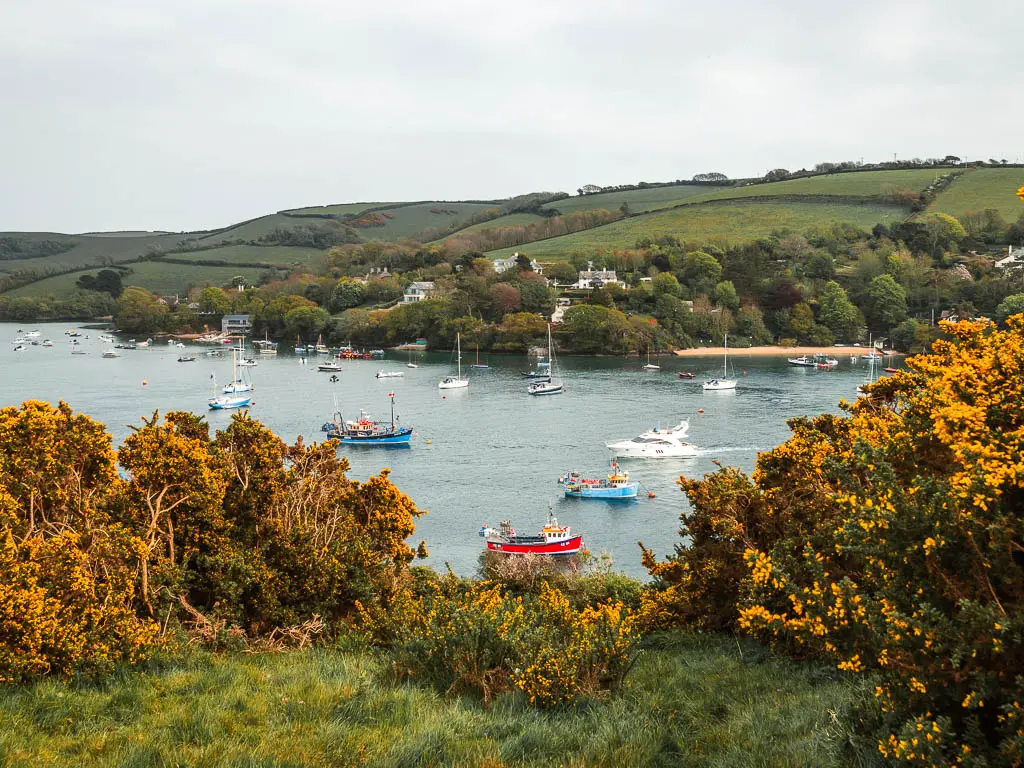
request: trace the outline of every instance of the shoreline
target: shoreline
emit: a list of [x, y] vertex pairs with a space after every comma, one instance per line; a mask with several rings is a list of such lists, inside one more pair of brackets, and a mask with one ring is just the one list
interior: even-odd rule
[[[851, 355], [855, 355], [859, 358], [870, 350], [870, 346], [796, 346], [790, 347], [768, 346], [760, 346], [744, 348], [728, 348], [731, 357], [755, 357], [778, 356], [793, 357], [805, 355], [826, 354], [839, 358]], [[675, 350], [673, 354], [677, 357], [699, 357], [722, 356], [726, 351], [724, 347], [701, 347]], [[892, 356], [902, 357], [904, 353], [892, 352]], [[891, 356], [887, 351], [882, 357]]]

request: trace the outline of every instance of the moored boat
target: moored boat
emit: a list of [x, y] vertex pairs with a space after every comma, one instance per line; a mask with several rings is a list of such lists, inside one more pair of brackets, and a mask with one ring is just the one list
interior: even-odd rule
[[378, 370], [374, 377], [379, 379], [384, 378], [390, 378], [403, 377], [405, 373], [401, 372], [391, 371]]
[[618, 464], [614, 460], [611, 464], [611, 472], [603, 478], [592, 479], [583, 477], [581, 473], [574, 471], [568, 472], [559, 477], [559, 483], [565, 486], [564, 492], [567, 497], [582, 498], [591, 498], [613, 500], [621, 500], [636, 499], [640, 483], [629, 480], [629, 473], [625, 471], [620, 471]]
[[412, 427], [401, 426], [394, 410], [394, 392], [388, 392], [391, 403], [391, 421], [376, 421], [362, 410], [357, 420], [346, 421], [339, 410], [335, 412], [333, 420], [322, 425], [322, 431], [326, 431], [328, 439], [337, 439], [341, 444], [371, 446], [408, 446], [413, 432]]
[[461, 347], [460, 334], [457, 333], [457, 348], [456, 352], [457, 372], [456, 376], [446, 376], [438, 385], [438, 389], [454, 389], [467, 388], [469, 385], [469, 381], [463, 378], [461, 374]]
[[332, 360], [318, 364], [318, 370], [324, 372], [340, 372], [342, 368], [341, 364]]
[[676, 374], [676, 378], [682, 380], [691, 380], [695, 378], [695, 374], [691, 372], [681, 371]]
[[702, 383], [702, 390], [709, 391], [734, 390], [737, 388], [737, 381], [735, 377], [730, 377], [728, 373], [728, 362], [727, 358], [728, 348], [728, 338], [726, 333], [724, 340], [723, 370], [722, 376], [713, 378]]
[[549, 505], [547, 524], [536, 535], [521, 535], [516, 533], [509, 520], [502, 520], [497, 530], [487, 525], [482, 526], [478, 535], [486, 540], [487, 550], [513, 555], [532, 554], [550, 556], [564, 556], [577, 554], [584, 548], [582, 534], [572, 534], [570, 526], [560, 526]]
[[538, 379], [529, 384], [527, 390], [528, 394], [536, 396], [552, 395], [561, 394], [566, 391], [562, 383], [557, 377], [556, 367], [551, 334], [551, 327], [549, 322], [547, 330], [548, 334], [548, 364], [550, 367], [550, 377], [546, 379]]

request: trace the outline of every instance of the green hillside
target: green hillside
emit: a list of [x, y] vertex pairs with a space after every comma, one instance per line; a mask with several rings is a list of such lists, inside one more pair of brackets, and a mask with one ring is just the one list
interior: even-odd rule
[[70, 265], [85, 266], [107, 262], [121, 262], [138, 258], [154, 250], [174, 247], [184, 239], [193, 239], [189, 234], [147, 234], [140, 236], [115, 236], [111, 237], [90, 235], [83, 236], [52, 233], [2, 232], [0, 238], [11, 237], [21, 240], [51, 240], [74, 244], [72, 249], [54, 256], [41, 259], [0, 260], [0, 271], [10, 272], [19, 269], [37, 269], [51, 265]]
[[554, 208], [564, 214], [580, 211], [600, 209], [615, 210], [619, 209], [626, 202], [634, 213], [671, 207], [686, 202], [691, 198], [708, 194], [720, 188], [703, 185], [679, 185], [617, 192], [609, 192], [568, 198], [548, 204], [545, 208]]
[[488, 203], [465, 203], [429, 202], [410, 205], [400, 205], [375, 212], [383, 221], [382, 226], [357, 227], [356, 230], [363, 240], [377, 240], [386, 241], [407, 239], [421, 236], [424, 231], [433, 228], [443, 228], [466, 221], [475, 213], [496, 206]]
[[172, 254], [169, 258], [197, 262], [218, 261], [241, 264], [271, 264], [277, 266], [288, 267], [319, 262], [326, 258], [325, 252], [317, 249], [285, 246], [245, 246], [227, 246], [192, 252]]
[[[264, 269], [233, 266], [220, 266], [214, 267], [153, 261], [130, 264], [128, 273], [122, 276], [124, 286], [141, 286], [159, 295], [184, 294], [190, 286], [210, 285], [221, 286], [228, 285], [233, 277], [241, 275], [250, 283], [256, 283]], [[74, 293], [76, 280], [86, 272], [76, 272], [51, 277], [22, 286], [4, 294], [8, 296], [48, 296], [61, 297]]]
[[278, 213], [285, 214], [325, 214], [333, 216], [343, 217], [348, 214], [356, 214], [372, 208], [379, 208], [383, 206], [394, 205], [399, 205], [402, 203], [374, 202], [366, 202], [364, 203], [347, 203], [318, 206], [314, 206], [283, 210]]
[[854, 197], [873, 197], [883, 194], [895, 187], [903, 187], [915, 191], [922, 190], [940, 176], [949, 173], [949, 169], [928, 169], [850, 172], [807, 177], [763, 184], [754, 184], [721, 190], [692, 198], [686, 202], [698, 202], [739, 198], [781, 196], [809, 196], [820, 195]]
[[480, 223], [459, 230], [454, 235], [466, 234], [482, 230], [508, 226], [529, 224], [543, 219], [543, 217], [536, 214], [521, 212], [505, 215], [489, 221]]
[[1024, 184], [1024, 168], [976, 168], [968, 170], [939, 195], [929, 210], [945, 213], [959, 217], [968, 212], [975, 212], [991, 208], [998, 210], [1008, 222], [1016, 221], [1024, 212], [1024, 206], [1016, 195], [1016, 190]]
[[630, 218], [590, 230], [488, 253], [488, 257], [503, 258], [517, 251], [541, 260], [563, 260], [574, 254], [633, 247], [639, 237], [672, 235], [695, 245], [710, 242], [718, 244], [738, 243], [770, 234], [774, 230], [788, 229], [800, 232], [841, 222], [848, 222], [868, 230], [878, 222], [893, 223], [906, 217], [906, 211], [899, 207], [873, 203], [754, 200], [743, 201], [726, 201], [701, 205], [689, 205]]

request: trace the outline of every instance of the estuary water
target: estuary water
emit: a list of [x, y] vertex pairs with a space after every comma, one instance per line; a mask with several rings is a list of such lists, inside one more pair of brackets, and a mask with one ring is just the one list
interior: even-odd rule
[[[789, 417], [839, 411], [839, 399], [852, 400], [868, 373], [868, 361], [850, 361], [851, 348], [836, 350], [840, 365], [834, 372], [789, 367], [784, 357], [730, 356], [740, 380], [737, 391], [702, 392], [700, 381], [721, 369], [722, 358], [661, 358], [661, 372], [641, 371], [643, 359], [568, 357], [558, 359], [567, 392], [558, 396], [530, 397], [522, 374], [535, 359], [508, 355], [481, 356], [490, 369], [466, 371], [474, 355], [464, 350], [463, 371], [471, 383], [467, 390], [438, 390], [438, 381], [455, 368], [450, 353], [412, 353], [420, 368], [406, 368], [409, 353], [389, 351], [384, 361], [344, 361], [336, 383], [316, 368], [317, 356], [304, 361], [288, 352], [258, 359], [258, 366], [248, 369], [255, 387], [251, 413], [289, 443], [301, 434], [307, 442], [325, 439], [320, 429], [338, 404], [348, 418], [363, 409], [380, 419], [389, 417], [388, 392], [394, 392], [400, 421], [416, 430], [409, 449], [340, 447], [351, 463], [350, 478], [362, 480], [390, 466], [392, 481], [428, 514], [418, 519], [413, 545], [423, 538], [431, 554], [428, 563], [442, 570], [446, 562], [461, 576], [474, 573], [483, 544], [476, 531], [507, 518], [521, 531], [540, 530], [550, 502], [560, 523], [580, 532], [592, 553], [609, 552], [618, 570], [643, 578], [638, 541], [664, 556], [679, 542], [679, 516], [688, 504], [675, 481], [716, 470], [714, 461], [752, 471], [757, 454], [787, 439]], [[231, 356], [203, 358], [206, 347], [191, 344], [185, 351], [160, 342], [146, 349], [120, 350], [118, 359], [104, 359], [100, 331], [79, 329], [82, 354], [72, 355], [68, 324], [0, 325], [0, 405], [17, 405], [28, 398], [68, 404], [104, 423], [118, 445], [143, 416], [158, 410], [188, 410], [205, 415], [214, 430], [226, 427], [232, 412], [207, 410], [213, 373], [219, 385], [231, 380]], [[632, 437], [653, 426], [672, 426], [684, 418], [690, 419], [689, 440], [700, 449], [697, 458], [621, 462], [641, 484], [641, 498], [633, 502], [564, 499], [557, 476], [573, 468], [595, 477], [608, 471], [607, 441]], [[20, 328], [53, 340], [54, 347], [30, 346], [16, 353], [11, 343]], [[402, 378], [374, 378], [380, 369], [403, 372]], [[679, 369], [698, 374], [692, 381], [676, 380]], [[198, 355], [196, 362], [176, 362], [183, 353]]]

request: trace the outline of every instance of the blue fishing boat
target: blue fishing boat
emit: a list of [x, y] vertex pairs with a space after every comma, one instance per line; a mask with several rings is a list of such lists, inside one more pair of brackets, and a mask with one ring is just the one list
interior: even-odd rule
[[377, 421], [369, 417], [364, 411], [360, 411], [360, 417], [355, 420], [346, 421], [337, 409], [333, 420], [324, 424], [321, 429], [327, 434], [328, 439], [335, 439], [345, 445], [408, 447], [412, 436], [413, 428], [400, 426], [394, 412], [394, 393], [389, 391], [388, 396], [391, 401], [391, 421]]
[[619, 465], [615, 462], [611, 463], [611, 472], [606, 477], [595, 479], [584, 478], [581, 473], [573, 471], [563, 474], [559, 479], [559, 483], [565, 485], [565, 493], [566, 497], [583, 498], [592, 498], [610, 500], [628, 500], [637, 498], [639, 482], [629, 482], [629, 472], [619, 470]]

